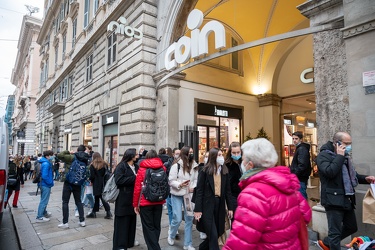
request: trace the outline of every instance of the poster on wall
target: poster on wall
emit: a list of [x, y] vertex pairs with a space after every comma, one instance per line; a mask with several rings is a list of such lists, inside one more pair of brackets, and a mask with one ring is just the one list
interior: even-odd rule
[[293, 144], [292, 135], [294, 131], [294, 126], [292, 125], [288, 125], [284, 124], [284, 145], [286, 145]]

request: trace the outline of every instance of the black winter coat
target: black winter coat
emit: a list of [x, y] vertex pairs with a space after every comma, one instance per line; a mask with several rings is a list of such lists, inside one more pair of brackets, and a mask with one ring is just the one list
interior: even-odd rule
[[290, 168], [292, 173], [296, 174], [300, 182], [308, 183], [307, 182], [311, 173], [312, 167], [311, 169], [310, 154], [310, 145], [302, 142], [296, 148], [296, 149]]
[[234, 210], [232, 211], [235, 211], [237, 207], [237, 199], [241, 191], [240, 187], [239, 186], [239, 181], [242, 175], [240, 168], [241, 161], [239, 161], [239, 164], [233, 161], [226, 163], [227, 168], [228, 166], [229, 174], [229, 178], [230, 186], [232, 197], [232, 202], [234, 206]]
[[[350, 210], [354, 208], [355, 204], [355, 195], [351, 196], [346, 196], [344, 187], [343, 183], [342, 168], [346, 160], [346, 157], [338, 154], [333, 158], [325, 149], [335, 153], [335, 150], [332, 142], [330, 141], [322, 146], [319, 154], [316, 159], [317, 165], [318, 167], [321, 185], [321, 205], [328, 209]], [[357, 179], [360, 184], [367, 184], [369, 183], [365, 180], [366, 176], [356, 173]]]
[[[132, 202], [133, 202], [134, 187], [136, 176], [129, 166], [126, 162], [120, 162], [116, 169], [114, 173], [115, 179], [116, 184], [120, 191], [115, 203], [115, 216], [135, 215], [135, 214]], [[138, 172], [139, 166], [136, 164], [134, 164], [136, 173]]]
[[[17, 182], [16, 186], [12, 187], [8, 185], [7, 188], [9, 190], [13, 190], [18, 191], [20, 190], [20, 186], [21, 184], [24, 185], [24, 180], [23, 175], [24, 177], [24, 171], [22, 167], [16, 167], [17, 173]], [[14, 164], [16, 163], [10, 162], [8, 163], [10, 164]]]
[[89, 178], [93, 185], [93, 194], [94, 196], [98, 196], [102, 194], [104, 186], [104, 177], [106, 173], [107, 165], [104, 166], [100, 169], [99, 170], [95, 169], [93, 165], [90, 165], [90, 178]]
[[[197, 186], [196, 185], [195, 207], [194, 212], [202, 212], [202, 216], [197, 225], [197, 230], [201, 232], [205, 232], [207, 235], [211, 235], [211, 226], [215, 221], [214, 215], [215, 197], [214, 184], [214, 180], [213, 176], [208, 174], [203, 170], [199, 172]], [[232, 197], [230, 189], [229, 176], [228, 174], [221, 174], [221, 192], [219, 208], [219, 225], [215, 225], [218, 227], [218, 235], [222, 235], [225, 230], [225, 225], [226, 209], [225, 204], [227, 204], [228, 210], [233, 210]]]

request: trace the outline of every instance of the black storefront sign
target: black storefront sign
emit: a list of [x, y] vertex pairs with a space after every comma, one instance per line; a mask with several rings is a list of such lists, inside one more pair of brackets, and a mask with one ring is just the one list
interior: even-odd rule
[[198, 102], [198, 107], [197, 112], [199, 115], [203, 115], [221, 117], [233, 118], [242, 119], [242, 109], [234, 108], [211, 104]]
[[102, 116], [102, 124], [103, 126], [106, 125], [117, 123], [118, 123], [118, 111], [116, 111], [111, 113], [110, 113]]

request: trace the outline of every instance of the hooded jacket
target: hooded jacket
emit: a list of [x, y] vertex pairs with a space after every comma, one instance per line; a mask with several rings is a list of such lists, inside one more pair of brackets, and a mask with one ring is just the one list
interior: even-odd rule
[[296, 176], [290, 172], [289, 168], [281, 166], [268, 168], [241, 181], [239, 185], [242, 190], [238, 198], [238, 206], [235, 215], [231, 233], [223, 249], [230, 250], [228, 249], [236, 250], [240, 249], [265, 250], [286, 249], [301, 250], [301, 244], [298, 239], [298, 235], [300, 228], [300, 217], [302, 215], [307, 225], [311, 219], [311, 210], [307, 202], [299, 192], [300, 185]]
[[134, 188], [133, 203], [133, 207], [138, 207], [138, 203], [140, 198], [140, 202], [139, 205], [141, 206], [160, 205], [165, 203], [165, 200], [164, 200], [157, 202], [152, 202], [144, 198], [144, 195], [141, 196], [142, 184], [143, 183], [145, 179], [145, 175], [148, 168], [157, 169], [162, 167], [166, 172], [166, 169], [163, 164], [160, 158], [152, 158], [150, 159], [145, 159], [140, 163], [140, 167], [137, 173]]
[[[84, 151], [78, 151], [73, 154], [69, 154], [71, 153], [67, 150], [66, 150], [64, 151], [63, 151], [57, 155], [58, 159], [60, 159], [63, 163], [64, 161], [64, 169], [66, 174], [69, 170], [74, 158], [75, 155], [79, 161], [84, 162], [87, 166], [90, 158], [90, 156]], [[65, 176], [64, 174], [63, 181], [65, 181]]]
[[[349, 210], [354, 208], [355, 202], [355, 195], [351, 196], [351, 200], [345, 198], [345, 191], [343, 181], [342, 168], [346, 159], [345, 156], [339, 154], [335, 154], [335, 150], [333, 142], [329, 141], [322, 146], [319, 154], [316, 160], [318, 168], [320, 178], [321, 186], [321, 205], [328, 209], [342, 209]], [[356, 172], [356, 176], [360, 184], [369, 184], [365, 179], [366, 176], [357, 174]], [[326, 151], [334, 152], [335, 156], [334, 157]]]
[[41, 182], [37, 185], [49, 187], [50, 188], [54, 186], [53, 175], [53, 171], [51, 162], [46, 158], [44, 157], [42, 157], [39, 161], [41, 165], [41, 170], [40, 168], [41, 176]]
[[290, 168], [292, 173], [296, 174], [300, 182], [305, 182], [306, 184], [311, 173], [310, 151], [310, 145], [306, 143], [301, 142], [296, 148], [296, 149]]

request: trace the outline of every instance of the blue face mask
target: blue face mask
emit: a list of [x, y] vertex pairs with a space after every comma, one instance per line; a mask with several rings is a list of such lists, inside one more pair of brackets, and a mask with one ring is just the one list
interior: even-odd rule
[[349, 145], [345, 147], [345, 153], [348, 154], [350, 153], [352, 149], [351, 145]]
[[239, 160], [241, 157], [241, 155], [236, 155], [238, 156], [231, 155], [231, 158], [235, 160]]

